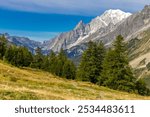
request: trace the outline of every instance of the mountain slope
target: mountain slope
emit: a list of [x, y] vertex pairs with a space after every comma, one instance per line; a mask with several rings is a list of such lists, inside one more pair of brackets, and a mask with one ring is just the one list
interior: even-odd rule
[[148, 87], [150, 88], [150, 65], [149, 67], [150, 61], [150, 28], [145, 31], [140, 33], [139, 34], [139, 35], [135, 38], [129, 41], [128, 44], [129, 50], [130, 64], [134, 70], [136, 77], [141, 78], [143, 78], [145, 81]]
[[52, 75], [52, 74], [38, 70], [33, 69], [29, 68], [24, 68], [20, 69], [0, 61], [0, 99], [54, 99], [52, 100], [59, 99], [66, 99], [64, 100], [73, 99], [123, 99], [150, 99], [150, 97], [135, 95], [137, 94], [129, 94], [129, 93], [112, 90], [104, 87], [100, 87], [96, 85], [86, 82], [81, 82], [63, 79]]

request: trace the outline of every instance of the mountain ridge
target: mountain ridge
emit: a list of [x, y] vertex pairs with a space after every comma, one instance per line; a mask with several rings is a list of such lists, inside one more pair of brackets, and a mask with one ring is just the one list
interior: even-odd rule
[[[139, 36], [140, 33], [146, 30], [150, 29], [150, 5], [146, 5], [148, 6], [145, 6], [143, 10], [136, 13], [130, 16], [126, 19], [121, 22], [114, 28], [113, 29], [112, 31], [108, 31], [109, 30], [111, 29], [100, 30], [95, 33], [88, 38], [87, 41], [87, 42], [91, 40], [97, 42], [102, 41], [105, 45], [106, 46], [111, 46], [111, 45], [113, 41], [116, 37], [116, 36], [121, 35], [125, 38], [125, 42], [126, 41], [132, 40], [131, 39], [136, 37]], [[77, 52], [77, 48], [76, 47], [72, 47], [76, 50]], [[106, 30], [106, 33], [101, 34], [103, 33], [100, 33], [104, 31], [105, 32]], [[107, 34], [107, 31], [109, 32]], [[84, 51], [83, 49], [82, 51]]]
[[107, 29], [113, 30], [113, 29], [116, 25], [118, 23], [125, 19], [131, 15], [131, 13], [126, 13], [120, 10], [113, 10], [111, 9], [106, 11], [100, 16], [98, 16], [92, 20], [91, 21], [90, 23], [86, 24], [83, 23], [83, 21], [80, 21], [73, 30], [69, 32], [63, 33], [59, 35], [51, 41], [50, 42], [48, 45], [52, 45], [53, 46], [49, 46], [45, 47], [45, 49], [50, 50], [52, 50], [56, 52], [60, 50], [61, 48], [66, 49], [68, 49], [81, 43], [88, 40], [86, 39], [92, 35], [92, 34], [97, 32], [97, 31], [101, 29], [101, 33], [107, 33], [102, 31], [106, 29], [107, 26]]
[[[126, 13], [118, 9], [114, 10], [111, 9], [106, 11], [100, 16], [98, 16], [92, 20], [91, 21], [90, 23], [86, 24], [81, 20], [76, 26], [75, 28], [68, 32], [64, 32], [54, 38], [50, 40], [45, 41], [42, 43], [31, 40], [25, 37], [21, 37], [11, 36], [5, 35], [7, 36], [9, 41], [17, 45], [25, 46], [33, 52], [35, 48], [40, 47], [42, 48], [43, 52], [47, 53], [52, 50], [55, 52], [57, 52], [62, 48], [68, 52], [70, 58], [77, 55], [81, 55], [82, 53], [86, 48], [85, 46], [87, 42], [92, 41], [97, 41], [95, 42], [103, 41], [103, 43], [107, 46], [111, 45], [111, 44], [116, 37], [117, 36], [121, 34], [126, 40], [129, 40], [136, 37], [138, 34], [144, 30], [148, 29], [150, 24], [150, 5], [146, 5], [143, 10], [131, 15], [130, 13]], [[105, 24], [102, 20], [106, 19]], [[72, 55], [70, 53], [77, 53]], [[119, 15], [121, 17], [116, 17]], [[118, 19], [116, 21], [115, 17], [116, 18]], [[113, 20], [110, 19], [115, 19]]]

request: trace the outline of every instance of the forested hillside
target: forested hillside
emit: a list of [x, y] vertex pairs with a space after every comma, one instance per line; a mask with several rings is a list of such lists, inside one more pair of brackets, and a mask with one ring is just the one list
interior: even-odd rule
[[[41, 97], [37, 96], [35, 90], [40, 88], [40, 90], [44, 89], [45, 93], [47, 89], [52, 88], [55, 92], [55, 83], [55, 78], [66, 85], [65, 82], [68, 82], [69, 88], [68, 86], [64, 87], [62, 83], [59, 87], [61, 91], [61, 89], [67, 90], [63, 92], [68, 94], [68, 89], [72, 95], [74, 92], [74, 87], [72, 91], [72, 86], [78, 88], [77, 84], [80, 83], [88, 87], [83, 90], [79, 88], [80, 91], [75, 92], [79, 94], [86, 92], [85, 97], [79, 96], [79, 99], [95, 99], [99, 97], [91, 98], [86, 97], [86, 95], [95, 95], [91, 90], [92, 87], [98, 87], [93, 91], [99, 92], [105, 89], [111, 92], [111, 91], [115, 93], [112, 89], [116, 90], [130, 93], [132, 95], [136, 95], [140, 94], [141, 95], [146, 96], [150, 95], [150, 90], [146, 86], [143, 80], [139, 80], [134, 76], [131, 67], [130, 69], [126, 48], [123, 37], [119, 35], [114, 42], [112, 47], [107, 50], [102, 42], [99, 43], [89, 42], [87, 50], [83, 54], [81, 62], [78, 67], [74, 65], [72, 61], [67, 58], [66, 54], [63, 49], [57, 54], [52, 51], [47, 55], [43, 55], [39, 46], [36, 50], [35, 55], [31, 54], [28, 49], [24, 47], [12, 45], [7, 43], [5, 36], [0, 37], [0, 56], [3, 61], [1, 64], [2, 67], [0, 75], [1, 75], [1, 97], [2, 99], [8, 96], [8, 99], [17, 99], [23, 98], [28, 99], [42, 99], [46, 97]], [[19, 92], [19, 88], [27, 89], [25, 93]], [[12, 89], [18, 88], [15, 91], [9, 91], [12, 84]], [[69, 81], [68, 79], [73, 80], [75, 81]], [[69, 82], [72, 83], [74, 84], [69, 84]], [[61, 77], [61, 80], [58, 78]], [[72, 97], [77, 98], [76, 96]], [[54, 77], [54, 79], [50, 78]], [[8, 88], [8, 90], [4, 91]], [[92, 83], [85, 83], [90, 82]]]
[[0, 99], [27, 99], [27, 100], [31, 99], [35, 100], [36, 99], [48, 99], [57, 100], [57, 99], [61, 100], [86, 99], [96, 100], [99, 99], [101, 100], [106, 99], [134, 99], [139, 99], [143, 100], [144, 99], [150, 99], [150, 97], [137, 95], [138, 94], [131, 94], [124, 92], [112, 90], [108, 88], [98, 86], [88, 82], [82, 82], [71, 80], [67, 80], [63, 78], [58, 77], [51, 74], [50, 73], [35, 69], [27, 68], [18, 68], [3, 62], [4, 61], [0, 61]]

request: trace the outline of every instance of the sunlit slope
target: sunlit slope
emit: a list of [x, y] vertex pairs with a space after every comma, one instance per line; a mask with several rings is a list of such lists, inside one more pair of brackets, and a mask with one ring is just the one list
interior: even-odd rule
[[128, 45], [129, 45], [129, 55], [131, 62], [130, 60], [130, 65], [133, 67], [135, 76], [138, 78], [142, 78], [144, 79], [146, 83], [148, 88], [150, 89], [150, 66], [148, 66], [147, 68], [148, 63], [150, 65], [150, 28], [147, 29], [147, 30], [140, 33], [139, 34], [137, 37], [137, 38], [131, 40]]
[[124, 92], [115, 91], [104, 87], [100, 87], [96, 85], [90, 84], [92, 83], [79, 82], [70, 80], [66, 80], [52, 75], [49, 73], [33, 69], [27, 68], [17, 68], [13, 66], [7, 64], [1, 61], [0, 62], [0, 99], [52, 99], [50, 100], [62, 99], [66, 100], [73, 99], [93, 99], [91, 100], [100, 99], [150, 99], [150, 97], [144, 97], [137, 95], [133, 94], [129, 94]]

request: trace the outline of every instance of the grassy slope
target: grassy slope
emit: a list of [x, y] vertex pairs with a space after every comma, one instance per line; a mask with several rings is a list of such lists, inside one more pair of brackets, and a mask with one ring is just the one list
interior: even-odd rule
[[133, 94], [129, 94], [124, 92], [115, 91], [104, 87], [100, 87], [87, 82], [79, 82], [70, 80], [66, 80], [52, 75], [46, 72], [41, 71], [28, 68], [24, 68], [20, 69], [0, 61], [0, 99], [53, 99], [51, 100], [58, 99], [86, 99], [150, 99], [150, 97], [144, 97], [137, 95]]

